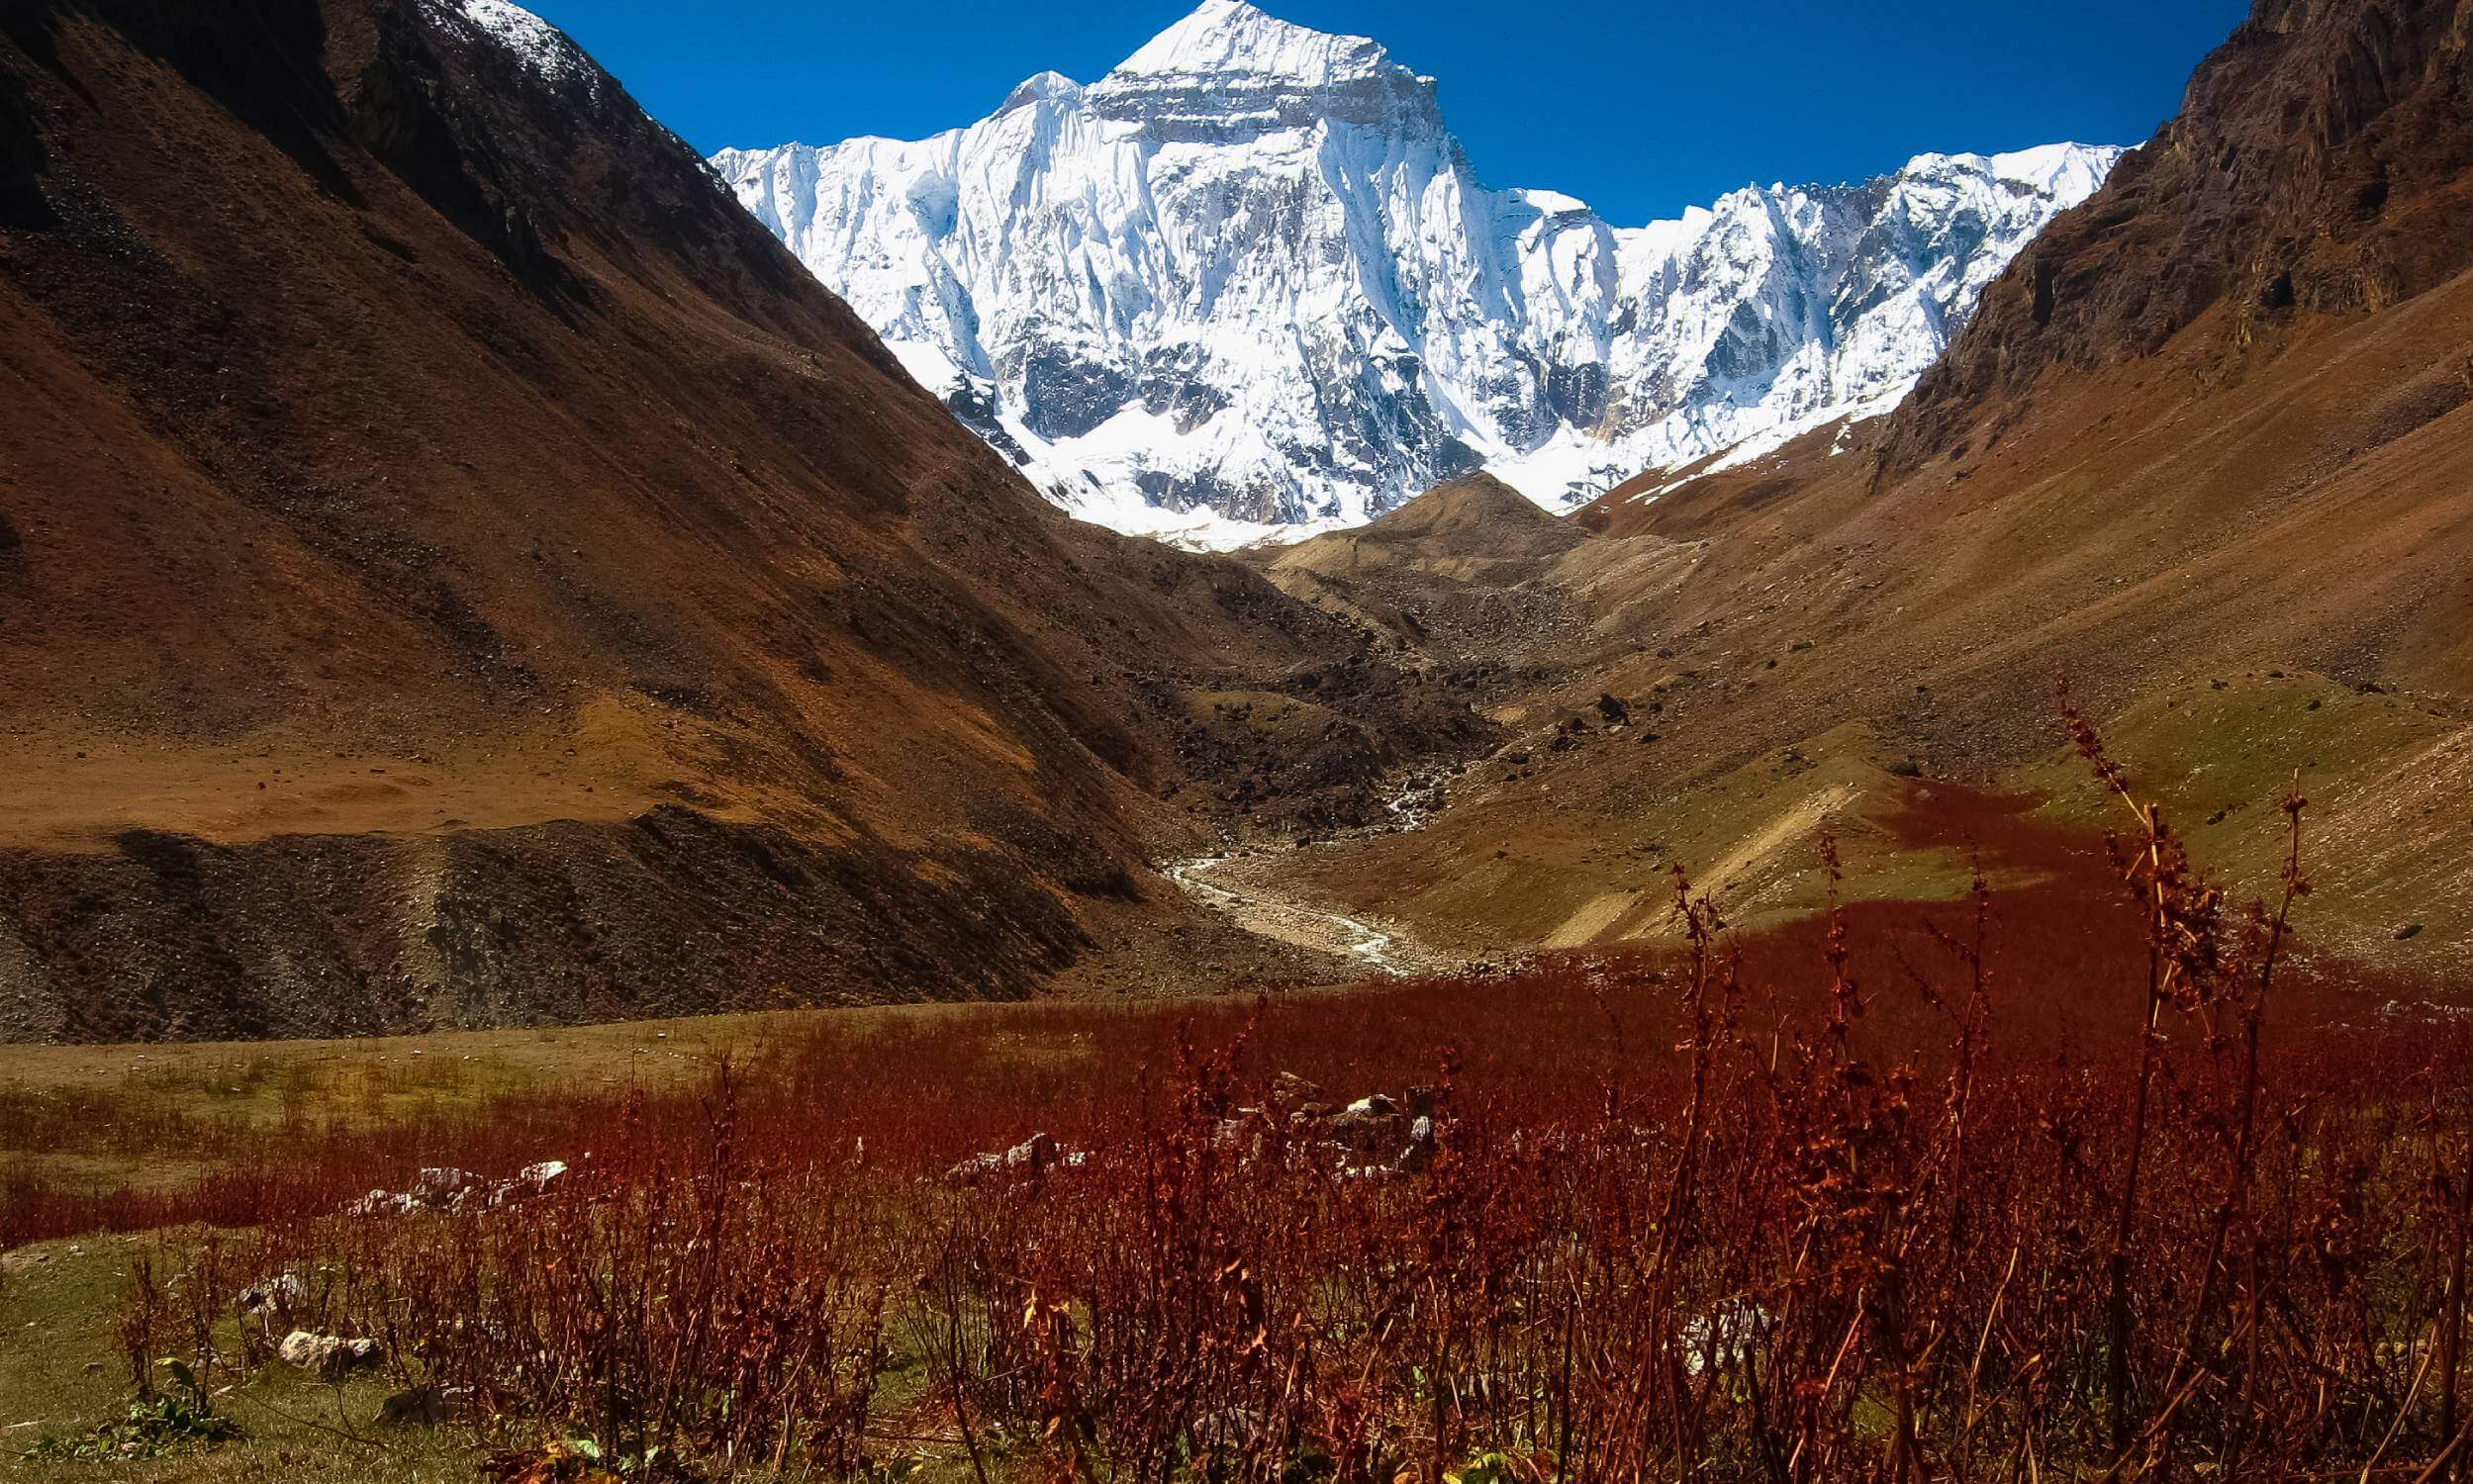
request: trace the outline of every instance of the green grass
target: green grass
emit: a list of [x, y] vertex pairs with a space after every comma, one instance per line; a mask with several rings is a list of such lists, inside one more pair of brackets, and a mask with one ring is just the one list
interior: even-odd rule
[[117, 1239], [93, 1239], [82, 1242], [45, 1244], [0, 1257], [0, 1449], [14, 1457], [47, 1432], [71, 1430], [112, 1416], [131, 1394], [127, 1366], [110, 1342], [111, 1324], [133, 1244]]
[[[968, 1006], [929, 1005], [790, 1011], [573, 1027], [468, 1032], [375, 1039], [235, 1044], [0, 1047], [0, 1188], [14, 1175], [37, 1176], [57, 1185], [98, 1190], [177, 1188], [213, 1168], [212, 1150], [168, 1151], [143, 1112], [154, 1109], [177, 1118], [185, 1133], [221, 1131], [241, 1142], [296, 1128], [345, 1131], [393, 1126], [414, 1118], [476, 1110], [511, 1096], [641, 1086], [650, 1089], [700, 1082], [724, 1058], [743, 1064], [826, 1021], [857, 1036], [907, 1018], [970, 1013]], [[122, 1116], [70, 1117], [66, 1129], [32, 1116], [13, 1121], [6, 1113], [11, 1103], [27, 1114], [101, 1106]], [[1040, 1052], [1062, 1058], [1088, 1054], [1060, 1045]]]
[[[2304, 936], [2356, 958], [2449, 977], [2473, 963], [2464, 947], [2473, 917], [2473, 826], [2450, 783], [2472, 743], [2461, 724], [2407, 696], [2354, 691], [2318, 674], [2260, 669], [2201, 675], [2098, 721], [2112, 755], [2129, 762], [2132, 787], [2160, 802], [2167, 822], [2239, 900], [2275, 897], [2288, 843], [2281, 805], [2297, 770], [2310, 806], [2304, 821], [2304, 866], [2320, 890], [2304, 919]], [[2118, 801], [2100, 791], [2075, 754], [2060, 752], [2015, 776], [2017, 786], [2048, 794], [2044, 816], [2069, 824], [2121, 831], [2133, 823]], [[2422, 925], [2410, 942], [2397, 935], [2408, 924]]]
[[[156, 1238], [108, 1238], [38, 1245], [0, 1258], [0, 1478], [46, 1484], [93, 1479], [138, 1484], [176, 1480], [220, 1484], [225, 1481], [471, 1480], [474, 1470], [468, 1441], [450, 1436], [399, 1431], [383, 1438], [381, 1446], [355, 1445], [292, 1418], [334, 1422], [335, 1392], [276, 1365], [210, 1402], [215, 1411], [239, 1426], [241, 1438], [214, 1445], [129, 1459], [29, 1458], [48, 1438], [56, 1441], [46, 1452], [66, 1451], [101, 1425], [125, 1417], [134, 1394], [129, 1368], [113, 1338], [123, 1288], [132, 1258], [155, 1244]], [[373, 1381], [346, 1388], [342, 1404], [357, 1426], [375, 1416], [386, 1389]]]
[[[2394, 696], [2355, 693], [2326, 678], [2297, 672], [2231, 672], [2154, 693], [2116, 716], [2100, 719], [2108, 746], [2117, 757], [2134, 760], [2134, 785], [2159, 795], [2181, 829], [2210, 832], [2231, 843], [2262, 826], [2280, 839], [2278, 805], [2298, 766], [2308, 786], [2337, 786], [2428, 744], [2451, 728]], [[2098, 793], [2074, 753], [2057, 752], [2046, 763], [2023, 772], [2021, 784], [2049, 790], [2053, 816], [2105, 828], [2121, 828], [2117, 803]]]

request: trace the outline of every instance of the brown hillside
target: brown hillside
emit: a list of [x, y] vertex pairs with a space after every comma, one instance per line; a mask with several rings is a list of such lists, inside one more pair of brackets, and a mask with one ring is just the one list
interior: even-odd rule
[[[1065, 521], [904, 377], [871, 337], [598, 68], [532, 67], [451, 11], [415, 0], [37, 0], [0, 9], [0, 1037], [115, 1038], [346, 1033], [896, 996], [1018, 995], [1136, 930], [1209, 933], [1143, 863], [1197, 836], [1162, 794], [1223, 813], [1350, 817], [1385, 766], [1477, 733], [1464, 706], [1410, 696], [1354, 633], [1230, 562], [1180, 556]], [[1238, 745], [1191, 722], [1187, 695], [1234, 685], [1308, 693], [1325, 725], [1290, 745]]]
[[[1920, 856], [1894, 820], [1944, 781], [2046, 790], [2054, 813], [2084, 824], [2075, 770], [2053, 766], [2052, 678], [2065, 672], [2213, 859], [2249, 886], [2273, 881], [2280, 791], [2296, 767], [2316, 800], [2322, 888], [2311, 909], [2320, 940], [2435, 973], [2473, 958], [2473, 261], [2457, 162], [2473, 156], [2473, 112], [2461, 107], [2466, 29], [2455, 6], [2352, 1], [2263, 9], [2198, 75], [2183, 119], [2000, 282], [1945, 366], [1890, 424], [1859, 428], [1841, 457], [1831, 432], [1713, 476], [1639, 480], [1573, 517], [1584, 529], [1688, 547], [1689, 573], [1622, 617], [1634, 657], [1576, 674], [1494, 715], [1518, 735], [1431, 831], [1331, 859], [1327, 885], [1387, 881], [1419, 929], [1579, 944], [1660, 931], [1659, 866], [1683, 864], [1752, 915], [1804, 910], [1818, 899], [1811, 837], [1833, 827], [1880, 890], [1932, 892], [1963, 884], [1963, 838], [1931, 841]], [[1601, 689], [1629, 701], [1631, 728], [1573, 727]], [[2390, 187], [2366, 216], [2355, 183], [2372, 173]], [[1602, 628], [1608, 610], [1581, 603], [1577, 623]]]
[[1515, 560], [1560, 555], [1582, 539], [1564, 522], [1490, 475], [1479, 473], [1442, 485], [1364, 526], [1324, 534], [1279, 550], [1277, 567], [1363, 565], [1371, 552], [1409, 551], [1423, 564], [1444, 556], [1482, 560]]
[[1638, 604], [1666, 595], [1689, 561], [1689, 553], [1665, 541], [1600, 540], [1586, 528], [1549, 513], [1493, 477], [1480, 474], [1439, 487], [1363, 527], [1332, 532], [1259, 555], [1271, 580], [1295, 597], [1393, 637], [1424, 664], [1441, 667], [1451, 685], [1481, 698], [1602, 663], [1638, 648], [1623, 624]]
[[1986, 294], [1972, 323], [1895, 417], [1885, 467], [1900, 473], [1950, 447], [1989, 414], [1997, 429], [2012, 401], [2051, 367], [2095, 368], [2150, 356], [2206, 319], [2181, 348], [2184, 366], [2205, 385], [2228, 379], [2307, 330], [2314, 318], [2382, 311], [2440, 285], [2473, 263], [2473, 7], [2460, 0], [2258, 0], [2249, 19], [2195, 71], [2180, 115], [2146, 145], [2126, 157], [2103, 191], [2053, 224]]

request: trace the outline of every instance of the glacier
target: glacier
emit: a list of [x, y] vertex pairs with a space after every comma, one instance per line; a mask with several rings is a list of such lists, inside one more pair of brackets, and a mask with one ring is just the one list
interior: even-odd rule
[[921, 140], [877, 139], [719, 151], [711, 164], [748, 210], [876, 329], [911, 374], [1069, 511], [1128, 531], [1217, 547], [1365, 521], [1451, 477], [1487, 468], [1550, 510], [1569, 510], [1634, 474], [1765, 451], [1799, 432], [1891, 410], [1946, 346], [1990, 281], [2052, 217], [2094, 193], [2122, 150], [2067, 142], [2008, 154], [1921, 154], [1893, 174], [1854, 185], [1746, 187], [1677, 219], [1625, 229], [1555, 191], [1485, 188], [1443, 121], [1435, 80], [1399, 64], [1373, 39], [1325, 34], [1277, 20], [1243, 0], [1208, 0], [1089, 86], [1048, 71], [1021, 82], [986, 120]]

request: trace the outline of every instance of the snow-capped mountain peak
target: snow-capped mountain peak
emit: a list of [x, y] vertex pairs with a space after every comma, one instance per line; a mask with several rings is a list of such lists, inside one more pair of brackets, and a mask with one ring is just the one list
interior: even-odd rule
[[1291, 26], [1241, 0], [1207, 0], [1093, 84], [1037, 73], [984, 121], [928, 139], [722, 151], [713, 162], [749, 210], [881, 333], [916, 376], [1066, 508], [1120, 528], [1226, 542], [1281, 527], [1360, 522], [1457, 475], [1487, 467], [1546, 506], [1563, 510], [1642, 470], [1766, 448], [1805, 429], [1893, 408], [1964, 321], [1981, 290], [2051, 216], [2093, 193], [2120, 151], [2066, 143], [2000, 155], [1927, 154], [1862, 185], [1746, 188], [1666, 222], [1616, 228], [1567, 194], [1485, 187], [1443, 123], [1434, 85], [1374, 41]]
[[1245, 0], [1204, 0], [1201, 5], [1126, 58], [1108, 76], [1117, 80], [1177, 77], [1216, 81], [1265, 76], [1306, 87], [1320, 87], [1377, 76], [1395, 68], [1386, 50], [1372, 39], [1323, 33], [1273, 18]]
[[1065, 75], [1052, 70], [1044, 70], [1026, 79], [1011, 91], [998, 110], [1000, 115], [1016, 108], [1036, 103], [1059, 103], [1069, 105], [1080, 103], [1084, 93], [1082, 85]]
[[1368, 38], [1327, 34], [1276, 19], [1243, 0], [1204, 0], [1198, 8], [1140, 48], [1087, 90], [1091, 108], [1097, 117], [1144, 128], [1156, 139], [1229, 144], [1284, 130], [1331, 124], [1389, 127], [1393, 133], [1441, 131], [1433, 81], [1396, 63], [1382, 46]]

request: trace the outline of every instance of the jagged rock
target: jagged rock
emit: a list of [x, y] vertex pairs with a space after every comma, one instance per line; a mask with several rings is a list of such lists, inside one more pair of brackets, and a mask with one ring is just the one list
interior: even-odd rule
[[427, 1167], [420, 1170], [410, 1192], [418, 1204], [432, 1208], [446, 1208], [459, 1203], [465, 1194], [484, 1183], [482, 1177], [469, 1171], [451, 1167]]
[[992, 1176], [1038, 1178], [1059, 1166], [1080, 1166], [1086, 1158], [1079, 1152], [1066, 1152], [1052, 1136], [1041, 1132], [1004, 1151], [981, 1153], [954, 1165], [947, 1171], [946, 1178], [956, 1183], [973, 1184]]
[[1294, 1098], [1303, 1103], [1320, 1102], [1325, 1094], [1320, 1086], [1292, 1072], [1284, 1070], [1277, 1075], [1274, 1085], [1284, 1096]]
[[374, 1190], [343, 1208], [346, 1216], [370, 1218], [408, 1215], [423, 1208], [412, 1192], [390, 1192], [381, 1188]]
[[376, 1188], [346, 1207], [343, 1214], [358, 1217], [406, 1216], [418, 1212], [453, 1212], [472, 1207], [492, 1209], [540, 1195], [571, 1168], [565, 1160], [549, 1159], [529, 1164], [508, 1178], [489, 1180], [470, 1171], [449, 1167], [422, 1168], [410, 1189], [398, 1193]]

